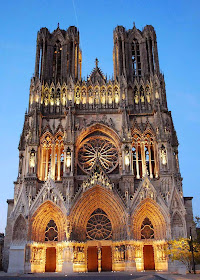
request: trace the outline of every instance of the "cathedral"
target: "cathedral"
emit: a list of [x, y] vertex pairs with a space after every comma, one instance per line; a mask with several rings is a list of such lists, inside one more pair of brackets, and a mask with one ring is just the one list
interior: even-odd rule
[[47, 28], [41, 28], [37, 36], [35, 71], [30, 84], [29, 102], [19, 143], [19, 165], [17, 179], [14, 183], [14, 199], [7, 199], [8, 211], [3, 260], [4, 270], [11, 272], [39, 273], [47, 272], [133, 271], [156, 270], [168, 271], [173, 265], [168, 259], [165, 249], [168, 240], [188, 236], [190, 228], [193, 224], [192, 197], [183, 197], [182, 180], [179, 168], [178, 149], [178, 141], [171, 114], [167, 105], [164, 75], [160, 71], [155, 29], [150, 25], [145, 26], [142, 31], [134, 27], [128, 31], [122, 26], [116, 26], [113, 35], [113, 58], [114, 76], [109, 80], [100, 68], [98, 59], [95, 60], [94, 68], [86, 79], [81, 78], [82, 52], [79, 45], [79, 31], [74, 25], [65, 30], [59, 27], [51, 33]]

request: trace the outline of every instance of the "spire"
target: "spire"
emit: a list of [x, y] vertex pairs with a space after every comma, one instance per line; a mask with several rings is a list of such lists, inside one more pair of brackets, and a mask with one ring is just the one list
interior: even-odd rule
[[57, 29], [59, 29], [59, 23], [58, 21]]

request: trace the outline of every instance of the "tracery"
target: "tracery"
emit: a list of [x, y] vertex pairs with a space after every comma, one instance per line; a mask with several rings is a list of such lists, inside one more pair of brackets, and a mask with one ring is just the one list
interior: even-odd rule
[[133, 160], [133, 170], [134, 174], [137, 179], [144, 177], [146, 174], [150, 176], [150, 178], [154, 178], [158, 176], [157, 167], [156, 157], [155, 146], [155, 142], [152, 135], [149, 133], [144, 134], [146, 135], [141, 135], [137, 133], [134, 133], [133, 138], [132, 154]]
[[59, 134], [54, 137], [52, 135], [48, 134], [47, 135], [42, 137], [41, 139], [41, 143], [40, 147], [41, 153], [40, 152], [41, 157], [41, 161], [39, 163], [40, 180], [47, 180], [48, 174], [50, 173], [52, 178], [59, 181], [63, 175], [64, 167], [64, 149], [63, 138], [62, 134]]
[[78, 164], [82, 171], [88, 173], [89, 173], [92, 168], [98, 159], [100, 163], [105, 170], [105, 171], [109, 173], [111, 172], [117, 167], [118, 163], [118, 151], [116, 146], [112, 140], [105, 136], [93, 136], [86, 138], [81, 144], [78, 153]]
[[102, 240], [111, 239], [112, 237], [112, 226], [110, 221], [107, 215], [102, 209], [98, 208], [92, 213], [87, 223], [86, 232], [87, 238], [89, 239]]

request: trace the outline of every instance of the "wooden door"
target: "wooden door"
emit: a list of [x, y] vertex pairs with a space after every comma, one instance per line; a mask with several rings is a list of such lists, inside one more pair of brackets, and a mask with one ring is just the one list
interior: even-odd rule
[[143, 251], [144, 261], [144, 270], [155, 270], [154, 254], [153, 250], [153, 246], [151, 245], [144, 245]]
[[93, 246], [89, 246], [91, 247], [88, 247], [87, 254], [87, 259], [88, 271], [91, 272], [97, 272], [98, 270], [98, 251], [97, 247]]
[[46, 249], [46, 260], [45, 271], [48, 272], [55, 272], [56, 268], [56, 248], [54, 247], [50, 247]]
[[102, 248], [101, 263], [101, 270], [104, 271], [112, 271], [112, 251], [110, 246], [103, 246]]

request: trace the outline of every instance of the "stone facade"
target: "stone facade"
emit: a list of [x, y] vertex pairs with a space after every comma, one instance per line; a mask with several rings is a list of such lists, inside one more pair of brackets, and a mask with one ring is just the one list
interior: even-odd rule
[[184, 198], [178, 156], [178, 142], [171, 115], [167, 105], [164, 77], [159, 68], [156, 34], [152, 26], [147, 26], [141, 31], [134, 27], [128, 30], [118, 25], [114, 31], [114, 47], [113, 51], [114, 75], [113, 80], [108, 80], [99, 67], [97, 58], [93, 70], [87, 80], [83, 80], [81, 76], [82, 55], [79, 46], [79, 31], [73, 26], [64, 31], [58, 27], [52, 34], [44, 27], [38, 32], [36, 53], [35, 74], [31, 81], [29, 103], [19, 144], [19, 168], [17, 180], [14, 184], [14, 200], [8, 200], [8, 213], [4, 253], [4, 269], [10, 272], [78, 271], [125, 270], [129, 271], [149, 269], [168, 270], [168, 263], [164, 248], [167, 240], [187, 236], [193, 220], [191, 198]]
[[2, 267], [3, 261], [3, 252], [4, 238], [4, 234], [2, 233], [0, 233], [0, 272], [3, 268], [3, 265]]

